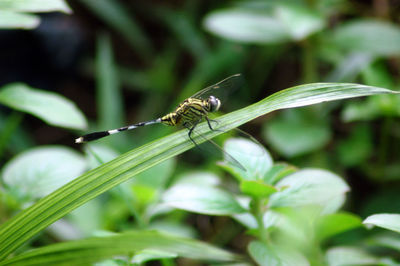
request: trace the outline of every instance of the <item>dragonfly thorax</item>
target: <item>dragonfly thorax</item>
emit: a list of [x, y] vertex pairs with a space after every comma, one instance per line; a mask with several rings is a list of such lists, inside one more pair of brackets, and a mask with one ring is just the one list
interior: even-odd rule
[[210, 112], [213, 112], [218, 111], [221, 105], [221, 101], [217, 98], [214, 96], [210, 96], [207, 100], [207, 104], [208, 102]]

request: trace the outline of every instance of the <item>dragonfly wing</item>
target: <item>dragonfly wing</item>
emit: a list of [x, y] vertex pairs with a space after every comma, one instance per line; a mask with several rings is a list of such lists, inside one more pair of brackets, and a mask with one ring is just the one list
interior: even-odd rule
[[[223, 157], [225, 161], [227, 161], [232, 165], [233, 165], [246, 172], [246, 168], [236, 159], [222, 148], [216, 143], [213, 140], [205, 138], [204, 136], [200, 134], [195, 130], [194, 130], [192, 134], [192, 138], [194, 139], [194, 143], [196, 147], [204, 153], [213, 156], [218, 155]], [[198, 140], [201, 139], [203, 140], [198, 142], [203, 142], [199, 145], [198, 146], [196, 139]]]
[[230, 91], [231, 92], [240, 87], [240, 86], [243, 82], [243, 78], [241, 74], [237, 74], [230, 76], [219, 82], [203, 89], [191, 96], [190, 98], [205, 99], [212, 95], [218, 97], [216, 98], [220, 98], [221, 97], [217, 94], [220, 92], [226, 93], [226, 91]]

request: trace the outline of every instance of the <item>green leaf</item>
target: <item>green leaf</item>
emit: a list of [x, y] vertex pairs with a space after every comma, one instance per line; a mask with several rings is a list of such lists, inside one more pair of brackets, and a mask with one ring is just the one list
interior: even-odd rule
[[[42, 199], [27, 209], [21, 212], [0, 226], [0, 259], [3, 259], [29, 239], [45, 228], [71, 211], [104, 192], [131, 178], [137, 174], [167, 159], [182, 153], [195, 145], [187, 139], [187, 130], [181, 130], [130, 151], [103, 165], [86, 173]], [[252, 105], [219, 117], [217, 131], [210, 131], [206, 122], [198, 125], [198, 132], [203, 137], [194, 139], [201, 144], [205, 139], [209, 139], [221, 134], [221, 131], [228, 131], [262, 115], [278, 109], [298, 107], [322, 102], [383, 93], [397, 93], [386, 89], [355, 84], [321, 83], [315, 83], [295, 87], [278, 92]]]
[[69, 100], [62, 96], [52, 92], [35, 89], [21, 83], [15, 83], [4, 86], [0, 90], [0, 103], [17, 110], [29, 113], [43, 120], [47, 123], [51, 125], [75, 129], [85, 129], [87, 125], [85, 118], [79, 109]]
[[240, 190], [245, 194], [255, 197], [265, 198], [278, 191], [276, 188], [270, 185], [266, 184], [261, 181], [249, 181], [245, 180], [240, 183]]
[[265, 12], [236, 9], [228, 9], [210, 13], [206, 16], [204, 22], [204, 27], [209, 31], [221, 37], [238, 42], [246, 43], [269, 44], [286, 42], [291, 38], [285, 27], [280, 21]]
[[305, 5], [294, 4], [293, 2], [288, 2], [284, 3], [277, 4], [276, 12], [277, 16], [283, 24], [285, 28], [290, 34], [293, 40], [299, 41], [304, 39], [313, 33], [321, 30], [325, 25], [324, 17], [322, 16], [320, 12], [306, 8], [305, 9]]
[[400, 55], [400, 46], [397, 44], [400, 43], [400, 28], [398, 25], [373, 19], [359, 19], [342, 25], [336, 28], [333, 35], [333, 44], [350, 51], [362, 51], [362, 52], [377, 56], [385, 56]]
[[292, 40], [298, 41], [307, 37], [311, 34], [323, 28], [325, 23], [323, 17], [318, 13], [303, 6], [287, 2], [283, 3], [278, 2], [271, 4], [272, 10], [264, 9], [234, 8], [217, 11], [211, 13], [206, 16], [203, 23], [205, 28], [209, 31], [221, 37], [234, 41], [243, 43], [270, 44], [283, 43]]
[[36, 28], [39, 24], [41, 19], [37, 16], [28, 14], [16, 13], [18, 12], [0, 10], [0, 29], [31, 29]]
[[220, 179], [215, 173], [209, 172], [191, 172], [189, 173], [185, 173], [181, 176], [178, 177], [178, 182], [177, 180], [176, 184], [187, 184], [198, 185], [215, 186], [219, 184], [220, 184]]
[[374, 256], [369, 254], [363, 250], [358, 248], [352, 247], [336, 247], [328, 250], [326, 254], [326, 259], [329, 266], [357, 265], [379, 265], [379, 259]]
[[304, 256], [299, 253], [295, 251], [289, 251], [283, 247], [277, 246], [267, 245], [259, 241], [253, 241], [248, 245], [248, 250], [251, 256], [257, 263], [259, 265], [267, 266], [272, 265], [289, 265], [306, 266], [310, 265]]
[[323, 216], [318, 220], [316, 230], [316, 235], [320, 241], [324, 240], [334, 235], [353, 229], [357, 227], [361, 226], [361, 218], [353, 214], [341, 212], [342, 213], [336, 213]]
[[314, 205], [329, 206], [329, 203], [340, 197], [349, 190], [348, 185], [338, 176], [326, 170], [314, 169], [303, 169], [305, 170], [300, 170], [284, 178], [276, 184], [276, 187], [283, 189], [282, 190], [272, 195], [269, 202], [271, 207], [276, 207], [289, 206], [294, 207], [308, 205]]
[[83, 157], [78, 153], [72, 149], [60, 146], [49, 146], [30, 149], [20, 154], [8, 162], [4, 167], [2, 173], [2, 179], [5, 184], [8, 191], [20, 198], [21, 201], [25, 200], [28, 203], [36, 199], [43, 197], [48, 194], [77, 177], [86, 169], [86, 163]]
[[141, 264], [145, 263], [145, 262], [153, 260], [166, 259], [166, 258], [171, 259], [178, 257], [179, 256], [175, 253], [168, 252], [155, 250], [150, 249], [148, 250], [144, 250], [136, 255], [132, 258], [131, 263], [140, 265]]
[[214, 187], [189, 184], [176, 184], [164, 193], [163, 200], [167, 205], [177, 208], [189, 211], [211, 215], [228, 215], [240, 213], [246, 211], [239, 204], [231, 194], [227, 192]]
[[329, 125], [326, 120], [321, 119], [314, 111], [307, 109], [306, 110], [301, 109], [297, 110], [290, 110], [282, 113], [281, 115], [266, 123], [263, 129], [263, 134], [269, 144], [281, 154], [288, 157], [292, 157], [297, 156], [314, 151], [321, 148], [328, 143], [331, 137]]
[[264, 182], [268, 184], [274, 184], [286, 176], [293, 173], [297, 171], [297, 168], [288, 164], [284, 163], [277, 163], [272, 166], [269, 171], [265, 174], [264, 178]]
[[58, 11], [66, 13], [72, 13], [72, 11], [64, 0], [2, 0], [0, 3], [0, 10], [16, 11], [21, 12], [32, 12], [36, 13], [41, 12], [51, 12]]
[[400, 214], [377, 214], [367, 217], [362, 223], [369, 227], [376, 226], [390, 230], [400, 233]]
[[224, 150], [232, 157], [239, 162], [244, 169], [240, 168], [225, 155], [225, 162], [220, 164], [225, 169], [234, 175], [237, 179], [242, 180], [261, 180], [267, 172], [272, 166], [273, 162], [271, 156], [265, 148], [259, 144], [247, 139], [243, 138], [229, 138], [224, 144]]
[[95, 237], [86, 239], [55, 244], [25, 252], [10, 259], [0, 262], [0, 265], [54, 265], [59, 264], [78, 265], [85, 265], [99, 261], [119, 255], [129, 255], [133, 253], [149, 249], [156, 250], [160, 252], [172, 254], [176, 254], [179, 256], [199, 260], [230, 261], [238, 260], [240, 258], [232, 253], [220, 249], [205, 243], [193, 239], [178, 237], [161, 233], [154, 231], [134, 231], [103, 237]]

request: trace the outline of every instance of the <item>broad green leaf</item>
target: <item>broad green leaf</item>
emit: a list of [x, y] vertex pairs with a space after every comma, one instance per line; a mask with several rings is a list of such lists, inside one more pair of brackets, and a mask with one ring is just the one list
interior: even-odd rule
[[236, 9], [228, 9], [210, 13], [205, 17], [204, 26], [207, 30], [221, 37], [238, 42], [246, 43], [269, 44], [286, 42], [291, 38], [285, 27], [279, 20], [265, 12]]
[[336, 213], [323, 216], [318, 220], [316, 230], [316, 235], [319, 240], [324, 240], [332, 236], [361, 226], [361, 218], [353, 214], [341, 212], [342, 213]]
[[171, 254], [176, 254], [179, 256], [199, 260], [228, 261], [239, 260], [238, 256], [234, 254], [205, 243], [193, 239], [178, 237], [153, 231], [134, 231], [102, 237], [98, 237], [55, 244], [25, 252], [10, 259], [0, 262], [0, 265], [55, 265], [59, 264], [78, 265], [85, 265], [99, 261], [119, 255], [127, 255], [149, 249]]
[[49, 194], [55, 190], [83, 173], [86, 168], [86, 163], [83, 157], [78, 153], [72, 149], [60, 146], [43, 146], [45, 147], [34, 148], [26, 151], [20, 154], [8, 162], [4, 167], [2, 173], [2, 179], [6, 186], [8, 191], [13, 194], [18, 198], [25, 203], [29, 203], [44, 196]]
[[14, 109], [32, 114], [42, 120], [51, 125], [75, 129], [86, 129], [86, 122], [85, 118], [79, 109], [71, 101], [60, 95], [55, 93], [32, 88], [22, 83], [15, 83], [4, 86], [0, 90], [0, 103]]
[[245, 194], [255, 197], [265, 198], [278, 191], [277, 190], [276, 188], [270, 185], [266, 184], [261, 181], [257, 181], [251, 180], [252, 181], [245, 180], [240, 183], [240, 190]]
[[284, 163], [275, 163], [265, 175], [264, 177], [264, 181], [265, 183], [274, 185], [277, 182], [286, 176], [293, 173], [297, 171], [297, 168], [288, 164]]
[[242, 180], [262, 180], [264, 176], [267, 172], [272, 166], [273, 162], [271, 156], [266, 149], [259, 144], [247, 139], [243, 138], [229, 138], [224, 144], [224, 150], [231, 156], [241, 164], [244, 169], [240, 168], [229, 159], [226, 154], [224, 154], [225, 162], [220, 164], [225, 169], [234, 175], [237, 179]]
[[353, 247], [336, 247], [328, 250], [326, 254], [326, 259], [329, 266], [357, 265], [379, 265], [379, 258], [372, 255], [361, 249]]
[[281, 115], [266, 123], [263, 129], [263, 134], [268, 143], [281, 154], [288, 157], [292, 157], [311, 152], [323, 147], [331, 138], [329, 125], [326, 120], [322, 119], [311, 110], [307, 109], [301, 110], [289, 110], [282, 113]]
[[337, 27], [333, 34], [333, 44], [337, 45], [342, 48], [351, 51], [362, 51], [369, 54], [377, 56], [385, 56], [400, 55], [400, 46], [396, 44], [400, 43], [400, 28], [398, 25], [382, 21], [370, 19], [359, 19], [347, 23]]
[[231, 194], [227, 192], [214, 187], [188, 184], [179, 184], [170, 188], [164, 193], [163, 200], [167, 205], [177, 208], [199, 213], [211, 215], [228, 215], [245, 212], [245, 211], [239, 204]]
[[292, 40], [298, 41], [323, 28], [325, 23], [323, 17], [318, 13], [303, 6], [287, 2], [283, 3], [277, 2], [271, 5], [272, 8], [257, 8], [235, 8], [222, 10], [210, 13], [206, 17], [203, 23], [205, 28], [209, 31], [221, 37], [238, 42], [247, 43], [266, 44], [283, 43]]
[[14, 11], [21, 12], [35, 12], [33, 13], [42, 12], [51, 12], [58, 11], [66, 13], [72, 13], [72, 11], [64, 0], [0, 0], [0, 10]]
[[314, 169], [303, 169], [305, 170], [300, 170], [284, 178], [276, 184], [276, 187], [281, 188], [281, 191], [273, 194], [270, 199], [269, 203], [271, 207], [291, 206], [292, 207], [308, 205], [320, 205], [324, 207], [329, 206], [329, 203], [346, 193], [349, 189], [348, 185], [338, 176], [326, 170]]
[[290, 33], [292, 40], [301, 40], [313, 33], [321, 30], [325, 25], [324, 17], [320, 13], [315, 10], [305, 8], [305, 5], [300, 5], [288, 2], [277, 5], [276, 12], [278, 17], [285, 27], [285, 29]]
[[215, 186], [219, 184], [220, 184], [220, 178], [215, 174], [211, 172], [188, 172], [190, 173], [185, 173], [177, 178], [177, 182], [174, 183], [177, 184], [189, 184], [196, 185]]
[[400, 233], [400, 214], [376, 214], [368, 217], [363, 221], [363, 225], [364, 224], [368, 227], [376, 226], [390, 230]]
[[18, 12], [0, 10], [0, 29], [31, 29], [36, 28], [39, 24], [41, 19], [37, 16], [29, 14], [17, 13]]
[[304, 256], [299, 253], [295, 251], [290, 251], [280, 246], [275, 246], [267, 245], [259, 241], [253, 241], [248, 245], [248, 250], [252, 258], [256, 261], [258, 265], [266, 266], [275, 265], [290, 265], [305, 266], [310, 265]]
[[[104, 192], [131, 178], [137, 174], [167, 159], [182, 153], [195, 145], [187, 139], [187, 130], [181, 130], [130, 151], [103, 165], [86, 173], [42, 199], [27, 209], [21, 212], [0, 226], [0, 259], [3, 259], [39, 232], [74, 209]], [[278, 92], [252, 105], [219, 117], [217, 131], [210, 131], [206, 123], [198, 124], [198, 131], [203, 137], [194, 139], [200, 143], [207, 139], [212, 138], [224, 132], [237, 127], [251, 120], [275, 110], [310, 105], [322, 102], [383, 93], [397, 93], [386, 89], [355, 84], [337, 83], [315, 83], [295, 87]]]

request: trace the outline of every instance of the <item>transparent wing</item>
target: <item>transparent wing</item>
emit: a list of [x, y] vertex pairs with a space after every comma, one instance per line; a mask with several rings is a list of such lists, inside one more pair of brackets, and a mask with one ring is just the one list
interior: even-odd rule
[[[246, 172], [246, 170], [241, 163], [232, 156], [211, 139], [208, 139], [201, 134], [194, 128], [193, 132], [192, 133], [193, 143], [199, 150], [203, 152], [208, 156], [215, 156], [220, 158], [224, 158], [224, 160], [235, 166], [245, 172]], [[192, 125], [188, 124], [184, 125], [188, 129], [189, 129], [193, 126]], [[200, 140], [198, 139], [202, 139], [201, 144], [198, 144], [196, 140]]]
[[235, 74], [215, 84], [205, 88], [201, 90], [195, 94], [191, 96], [191, 98], [202, 99], [206, 99], [210, 96], [212, 95], [218, 98], [223, 98], [222, 95], [232, 92], [241, 86], [243, 82], [243, 78], [241, 74]]

